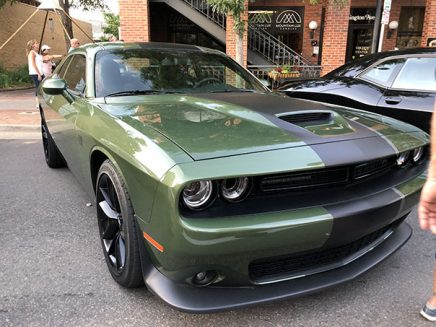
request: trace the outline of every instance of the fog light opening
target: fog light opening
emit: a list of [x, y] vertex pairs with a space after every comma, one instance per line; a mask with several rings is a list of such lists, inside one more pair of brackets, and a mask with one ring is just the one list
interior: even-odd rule
[[215, 271], [203, 271], [199, 272], [193, 276], [192, 281], [195, 286], [203, 287], [207, 286], [211, 284], [216, 280], [217, 276], [217, 272]]

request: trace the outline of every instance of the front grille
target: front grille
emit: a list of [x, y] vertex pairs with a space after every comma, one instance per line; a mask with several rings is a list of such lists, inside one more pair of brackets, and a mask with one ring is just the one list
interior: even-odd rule
[[391, 167], [395, 165], [395, 160], [394, 156], [389, 158], [385, 158], [365, 163], [359, 165], [354, 168], [353, 177], [356, 180], [364, 178], [380, 172]]
[[267, 177], [263, 178], [260, 183], [260, 187], [261, 191], [268, 192], [272, 191], [298, 189], [314, 187], [315, 188], [327, 185], [337, 185], [346, 183], [349, 178], [349, 168], [341, 168], [339, 169], [325, 169], [317, 171], [313, 171], [275, 176]]
[[384, 158], [354, 165], [334, 168], [312, 170], [308, 171], [290, 173], [264, 176], [257, 179], [258, 188], [262, 192], [270, 192], [288, 190], [300, 190], [317, 189], [326, 186], [326, 187], [343, 185], [347, 185], [357, 181], [360, 181], [378, 174], [382, 173], [395, 166], [396, 156]]
[[[261, 282], [267, 280], [280, 279], [288, 276], [301, 275], [310, 270], [320, 268], [331, 265], [337, 263], [340, 265], [341, 261], [352, 257], [360, 251], [368, 247], [388, 231], [395, 226], [389, 225], [381, 229], [365, 236], [351, 243], [338, 247], [317, 252], [300, 255], [289, 255], [255, 260], [249, 264], [249, 276], [253, 282]], [[394, 223], [396, 227], [402, 221]]]

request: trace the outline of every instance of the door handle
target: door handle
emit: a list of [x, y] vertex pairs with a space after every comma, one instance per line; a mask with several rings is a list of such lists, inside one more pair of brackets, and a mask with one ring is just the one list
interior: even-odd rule
[[385, 97], [385, 102], [388, 104], [393, 104], [391, 105], [398, 104], [402, 101], [402, 98], [400, 97]]

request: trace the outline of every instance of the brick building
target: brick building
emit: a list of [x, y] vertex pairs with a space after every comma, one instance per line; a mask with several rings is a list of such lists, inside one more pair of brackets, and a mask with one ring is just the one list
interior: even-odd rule
[[[289, 64], [321, 65], [325, 73], [344, 63], [377, 50], [380, 46], [383, 51], [410, 47], [427, 46], [428, 41], [436, 37], [436, 0], [391, 0], [389, 17], [384, 16], [385, 26], [382, 41], [373, 38], [379, 28], [374, 22], [383, 18], [383, 0], [350, 0], [343, 6], [334, 5], [332, 0], [320, 0], [318, 5], [310, 5], [308, 0], [245, 0], [247, 9], [244, 16], [247, 20], [247, 30], [244, 36], [244, 61], [250, 65], [282, 65], [293, 56], [298, 57]], [[235, 57], [235, 35], [232, 31], [232, 17], [222, 17], [213, 13], [203, 0], [119, 0], [121, 38], [127, 41], [157, 41], [195, 44], [220, 49]]]

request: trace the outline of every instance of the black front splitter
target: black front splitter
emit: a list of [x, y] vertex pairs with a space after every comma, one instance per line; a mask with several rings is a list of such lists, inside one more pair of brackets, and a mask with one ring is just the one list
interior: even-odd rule
[[352, 280], [369, 270], [388, 257], [405, 244], [412, 234], [412, 228], [406, 223], [402, 223], [386, 240], [372, 250], [361, 257], [342, 267], [306, 277], [264, 285], [255, 285], [247, 287], [220, 287], [212, 286], [200, 288], [173, 282], [161, 273], [142, 255], [142, 259], [144, 280], [149, 290], [173, 307], [182, 311], [197, 313], [214, 312], [235, 309], [247, 306], [301, 296], [316, 292]]

